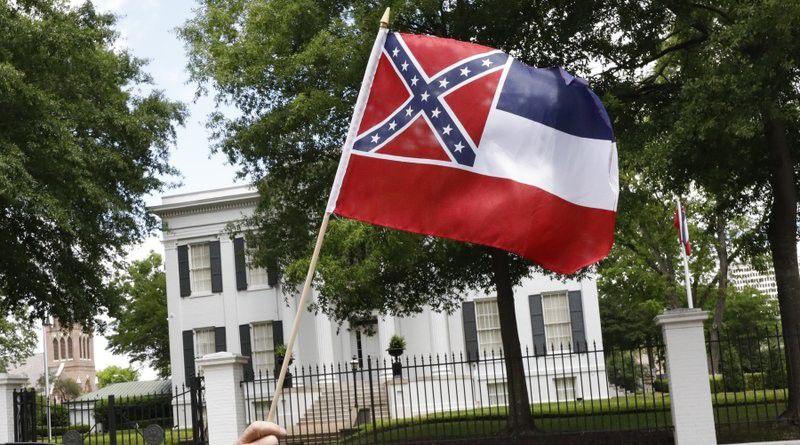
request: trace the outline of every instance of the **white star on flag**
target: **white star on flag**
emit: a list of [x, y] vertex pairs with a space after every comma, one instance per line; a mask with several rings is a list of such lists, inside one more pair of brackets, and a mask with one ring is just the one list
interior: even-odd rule
[[426, 92], [424, 92], [421, 96], [421, 100], [423, 101], [427, 101], [429, 96], [430, 95]]
[[469, 76], [470, 71], [471, 72], [468, 67], [463, 67], [465, 68], [460, 69], [460, 75], [465, 77]]
[[487, 58], [482, 60], [482, 66], [490, 67], [493, 63], [490, 59]]
[[393, 57], [397, 57], [397, 56], [399, 52], [399, 50], [396, 46], [392, 52], [393, 56]]
[[460, 143], [462, 142], [457, 142], [459, 143], [455, 144], [454, 148], [456, 152], [461, 152], [464, 146]]
[[404, 111], [406, 112], [406, 116], [411, 116], [411, 115], [413, 111], [413, 110], [410, 106]]
[[437, 118], [441, 112], [437, 106], [432, 112], [432, 117]]
[[412, 76], [411, 83], [412, 81], [412, 86], [415, 86], [417, 83], [419, 79], [415, 76], [413, 78]]
[[389, 128], [390, 130], [394, 130], [396, 127], [397, 126], [396, 121], [393, 120], [389, 125]]
[[448, 125], [443, 128], [442, 127], [442, 131], [445, 135], [449, 135], [452, 130], [452, 128], [448, 123]]
[[403, 71], [407, 71], [408, 65], [408, 63], [404, 61], [402, 65], [401, 66]]
[[376, 143], [379, 141], [380, 137], [378, 134], [376, 134], [371, 137], [371, 142]]
[[441, 79], [439, 82], [440, 87], [445, 88], [446, 88], [449, 83], [446, 78]]

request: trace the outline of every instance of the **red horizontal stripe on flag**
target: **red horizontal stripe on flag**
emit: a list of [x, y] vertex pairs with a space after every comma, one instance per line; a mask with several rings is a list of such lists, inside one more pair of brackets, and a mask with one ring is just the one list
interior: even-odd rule
[[370, 223], [402, 230], [492, 246], [516, 253], [548, 269], [562, 273], [572, 273], [605, 257], [611, 249], [616, 214], [610, 211], [579, 206], [538, 188], [510, 180], [482, 175], [459, 169], [433, 165], [393, 161], [352, 154], [335, 208], [336, 214]]

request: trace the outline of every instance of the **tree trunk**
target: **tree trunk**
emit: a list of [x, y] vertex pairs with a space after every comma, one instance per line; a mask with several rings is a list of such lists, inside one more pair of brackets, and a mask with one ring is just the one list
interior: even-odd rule
[[526, 380], [516, 319], [513, 289], [509, 274], [509, 255], [504, 251], [492, 249], [490, 254], [492, 258], [493, 272], [493, 281], [497, 290], [497, 301], [504, 355], [508, 393], [508, 408], [507, 427], [512, 436], [517, 436], [532, 432], [534, 428], [533, 420], [530, 409]]
[[729, 267], [727, 241], [727, 222], [723, 216], [717, 214], [716, 249], [719, 266], [719, 271], [718, 292], [710, 335], [711, 357], [711, 364], [713, 373], [719, 374], [720, 356], [720, 351], [719, 336], [721, 327], [724, 320], [728, 283], [728, 273]]
[[787, 367], [789, 396], [786, 410], [780, 417], [800, 425], [800, 338], [798, 331], [800, 320], [800, 273], [798, 267], [796, 243], [797, 223], [797, 198], [793, 166], [786, 137], [786, 129], [777, 111], [772, 109], [766, 117], [765, 129], [771, 164], [771, 172], [770, 181], [773, 194], [768, 229], [768, 235], [775, 273], [785, 346], [785, 352]]

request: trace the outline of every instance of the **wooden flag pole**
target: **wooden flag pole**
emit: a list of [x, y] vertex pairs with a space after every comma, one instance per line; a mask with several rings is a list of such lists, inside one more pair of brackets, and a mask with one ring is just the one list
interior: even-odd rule
[[[342, 156], [331, 196], [338, 195], [338, 187], [341, 183], [349, 156], [366, 104], [372, 82], [387, 34], [390, 14], [390, 7], [386, 9], [380, 21], [380, 28], [368, 62], [361, 88], [357, 99], [344, 147]], [[278, 378], [276, 384], [275, 393], [271, 403], [269, 412], [266, 421], [275, 422], [277, 407], [282, 397], [282, 391], [295, 341], [298, 335], [302, 315], [307, 305], [323, 241], [332, 211], [330, 207], [324, 214], [311, 259], [289, 338]]]
[[[682, 241], [682, 234], [681, 227], [683, 227], [684, 215], [681, 205], [680, 198], [677, 199], [678, 225], [679, 234], [678, 238], [681, 250], [684, 269], [685, 281], [685, 286], [687, 297], [688, 308], [693, 308], [693, 299], [691, 287], [690, 275], [688, 257], [685, 246]], [[688, 221], [686, 222], [686, 230], [688, 234]]]

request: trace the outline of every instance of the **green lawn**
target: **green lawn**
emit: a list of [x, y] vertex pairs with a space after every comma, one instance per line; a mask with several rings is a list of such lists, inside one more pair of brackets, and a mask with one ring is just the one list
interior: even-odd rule
[[[164, 445], [178, 445], [183, 442], [192, 438], [192, 429], [166, 429]], [[145, 445], [143, 438], [136, 430], [120, 430], [115, 433], [117, 445]], [[111, 443], [111, 436], [107, 433], [98, 433], [92, 432], [84, 436], [84, 445], [107, 445]], [[52, 443], [58, 444], [62, 444], [62, 438], [60, 437], [54, 437]], [[39, 442], [46, 441], [46, 436], [44, 439], [40, 437]]]
[[[584, 432], [589, 431], [661, 430], [671, 428], [670, 402], [668, 394], [650, 394], [613, 398], [605, 400], [538, 404], [531, 406], [537, 428], [544, 433]], [[344, 439], [342, 443], [382, 443], [396, 441], [485, 436], [496, 435], [505, 427], [505, 408], [484, 408], [457, 412], [438, 413], [412, 419], [378, 421], [374, 430], [371, 424], [365, 425], [354, 435]], [[763, 391], [719, 393], [713, 397], [715, 415], [721, 439], [735, 440], [743, 437], [761, 440], [776, 438], [800, 438], [800, 429], [771, 422], [784, 408], [785, 392]]]

